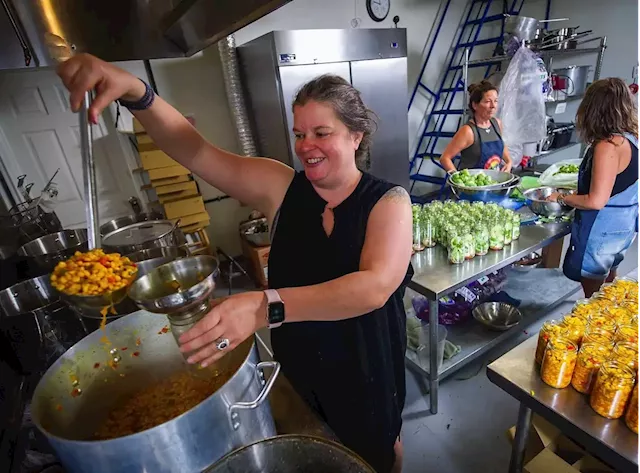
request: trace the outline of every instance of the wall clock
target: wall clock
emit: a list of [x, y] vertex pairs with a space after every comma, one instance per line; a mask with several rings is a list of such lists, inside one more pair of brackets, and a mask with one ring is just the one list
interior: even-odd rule
[[382, 22], [388, 16], [390, 9], [390, 0], [366, 0], [366, 5], [367, 11], [372, 20], [378, 22]]

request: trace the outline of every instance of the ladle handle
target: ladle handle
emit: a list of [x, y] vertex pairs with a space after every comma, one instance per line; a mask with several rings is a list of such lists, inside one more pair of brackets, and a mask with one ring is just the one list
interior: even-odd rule
[[272, 368], [273, 371], [268, 381], [264, 385], [255, 400], [248, 402], [238, 402], [231, 405], [229, 409], [230, 420], [234, 430], [236, 430], [240, 427], [240, 423], [238, 419], [238, 410], [254, 409], [260, 406], [267, 398], [279, 374], [281, 366], [279, 362], [273, 361], [265, 361], [257, 364], [256, 367], [256, 376], [260, 376], [262, 380], [263, 378], [262, 370], [266, 368]]
[[92, 147], [93, 139], [92, 126], [89, 121], [88, 112], [92, 101], [91, 92], [86, 92], [81, 107], [79, 115], [80, 125], [82, 159], [84, 186], [85, 211], [87, 224], [88, 238], [88, 245], [89, 249], [93, 249], [101, 247], [101, 239], [99, 225], [99, 218], [97, 196], [97, 189], [93, 145]]
[[[79, 121], [80, 139], [84, 186], [85, 213], [87, 222], [89, 250], [102, 246], [99, 229], [99, 220], [97, 200], [97, 191], [93, 151], [92, 126], [89, 121], [88, 112], [92, 99], [92, 91], [87, 91], [80, 108]], [[66, 61], [74, 55], [75, 48], [62, 37], [46, 31], [44, 38], [51, 57], [59, 63]]]

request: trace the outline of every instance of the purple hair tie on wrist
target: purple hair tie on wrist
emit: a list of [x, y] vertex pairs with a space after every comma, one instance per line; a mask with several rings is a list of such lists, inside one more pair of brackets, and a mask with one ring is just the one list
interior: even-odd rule
[[153, 103], [155, 98], [155, 94], [152, 88], [145, 82], [140, 79], [140, 80], [145, 86], [145, 92], [141, 99], [137, 101], [128, 101], [120, 99], [118, 101], [119, 104], [129, 110], [135, 110], [139, 111], [148, 109]]

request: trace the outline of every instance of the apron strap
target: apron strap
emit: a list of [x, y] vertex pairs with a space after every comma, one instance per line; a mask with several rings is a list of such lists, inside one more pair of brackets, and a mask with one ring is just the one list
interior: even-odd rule
[[477, 136], [480, 149], [481, 151], [482, 145], [482, 138], [478, 127], [474, 120], [472, 119], [473, 120], [469, 120], [468, 124], [471, 126], [473, 133], [474, 131], [474, 136]]
[[499, 139], [504, 142], [504, 141], [501, 134], [499, 125], [496, 118], [491, 118], [490, 121], [491, 125]]

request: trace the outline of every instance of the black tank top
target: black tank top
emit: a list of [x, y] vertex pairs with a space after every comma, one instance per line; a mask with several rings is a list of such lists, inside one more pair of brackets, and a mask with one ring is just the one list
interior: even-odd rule
[[[625, 138], [629, 143], [631, 150], [631, 158], [627, 167], [617, 175], [611, 194], [612, 197], [624, 191], [632, 185], [636, 185], [638, 178], [638, 149], [634, 144]], [[584, 195], [589, 193], [591, 183], [593, 160], [593, 156], [595, 145], [588, 148], [588, 150], [584, 159], [584, 169], [583, 182], [579, 182], [578, 189], [578, 194]]]
[[[410, 264], [404, 281], [382, 308], [361, 316], [339, 321], [286, 323], [270, 332], [276, 359], [281, 362], [283, 372], [295, 387], [320, 413], [345, 444], [351, 435], [364, 437], [362, 430], [365, 426], [352, 425], [358, 417], [356, 410], [361, 410], [365, 421], [375, 410], [378, 424], [388, 426], [389, 435], [398, 435], [405, 395], [404, 361], [406, 345], [406, 318], [402, 297], [413, 272]], [[364, 173], [354, 192], [334, 209], [334, 229], [329, 237], [322, 227], [322, 214], [327, 203], [316, 192], [303, 173], [297, 173], [289, 187], [280, 210], [270, 252], [268, 281], [271, 289], [319, 284], [358, 271], [369, 214], [380, 198], [394, 185]]]

